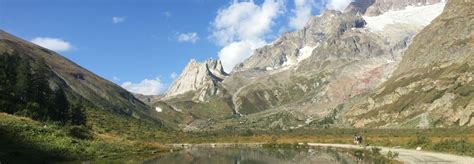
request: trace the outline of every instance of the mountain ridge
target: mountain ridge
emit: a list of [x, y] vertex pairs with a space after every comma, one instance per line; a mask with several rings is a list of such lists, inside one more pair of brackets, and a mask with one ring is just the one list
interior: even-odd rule
[[152, 115], [153, 111], [147, 105], [136, 98], [129, 92], [119, 86], [100, 77], [88, 70], [80, 66], [68, 59], [52, 51], [16, 37], [0, 29], [0, 53], [12, 54], [14, 53], [20, 56], [25, 57], [32, 61], [46, 64], [52, 74], [48, 75], [50, 85], [60, 87], [68, 92], [68, 98], [71, 99], [85, 100], [97, 107], [107, 111], [129, 116], [138, 119], [144, 119], [152, 122], [161, 123], [160, 119]]
[[[208, 97], [206, 101], [184, 96], [162, 101], [171, 106], [186, 106], [188, 100], [193, 100], [197, 105], [188, 104], [191, 113], [209, 110], [202, 107], [216, 101], [226, 102], [213, 107], [213, 111], [233, 109], [232, 113], [221, 113], [212, 117], [201, 115], [180, 124], [190, 130], [203, 130], [229, 128], [246, 128], [266, 130], [275, 128], [286, 129], [306, 127], [313, 128], [332, 126], [337, 127], [406, 127], [417, 119], [422, 120], [424, 127], [433, 126], [432, 116], [425, 114], [413, 116], [400, 115], [400, 120], [392, 113], [383, 114], [384, 109], [405, 108], [407, 99], [397, 100], [397, 96], [390, 92], [395, 88], [397, 94], [407, 94], [411, 90], [423, 84], [432, 89], [425, 80], [406, 86], [404, 81], [400, 87], [400, 78], [412, 77], [404, 74], [417, 72], [413, 70], [403, 70], [414, 65], [425, 65], [439, 59], [465, 61], [471, 49], [461, 49], [464, 57], [433, 57], [430, 53], [425, 56], [431, 56], [429, 62], [419, 62], [423, 56], [412, 55], [426, 52], [414, 51], [413, 46], [434, 46], [438, 42], [432, 42], [424, 35], [425, 41], [417, 40], [420, 31], [425, 31], [435, 23], [440, 21], [439, 15], [449, 13], [453, 19], [458, 17], [452, 8], [466, 2], [448, 2], [449, 6], [443, 0], [388, 0], [370, 1], [360, 0], [352, 4], [367, 2], [372, 3], [380, 12], [354, 13], [353, 6], [349, 6], [345, 12], [327, 11], [319, 17], [312, 17], [302, 30], [284, 34], [269, 45], [256, 50], [254, 54], [236, 67], [228, 76], [218, 83], [223, 94]], [[429, 96], [419, 95], [426, 98], [418, 101], [438, 104], [437, 109], [451, 102], [469, 106], [469, 96], [464, 98], [460, 94], [469, 94], [472, 76], [468, 73], [471, 66], [460, 65], [452, 68], [444, 67], [449, 64], [445, 63], [436, 68], [439, 72], [455, 69], [466, 70], [457, 82], [451, 82], [467, 90], [467, 93], [456, 90], [454, 95], [430, 91]], [[461, 126], [471, 126], [469, 113], [445, 112], [442, 118], [449, 118]], [[456, 30], [460, 24], [456, 23], [445, 27], [438, 24], [437, 28], [442, 29], [449, 27]], [[459, 9], [469, 18], [468, 6]], [[457, 39], [461, 43], [471, 43], [467, 39]], [[471, 31], [465, 30], [462, 34], [468, 36]], [[439, 38], [446, 37], [447, 33], [440, 33]], [[446, 113], [452, 113], [454, 117], [445, 117]], [[452, 124], [439, 124], [436, 126], [452, 126]], [[424, 17], [420, 19], [410, 18], [408, 16]], [[453, 111], [471, 111], [464, 110], [453, 109]], [[421, 110], [430, 106], [425, 104]], [[443, 11], [444, 7], [452, 12]], [[383, 123], [383, 121], [393, 121], [390, 123]], [[364, 6], [369, 9], [374, 6]], [[418, 70], [428, 70], [426, 67]], [[405, 53], [412, 54], [405, 57]], [[385, 119], [376, 119], [372, 116]], [[451, 50], [446, 55], [455, 51]], [[380, 24], [380, 20], [386, 21]]]

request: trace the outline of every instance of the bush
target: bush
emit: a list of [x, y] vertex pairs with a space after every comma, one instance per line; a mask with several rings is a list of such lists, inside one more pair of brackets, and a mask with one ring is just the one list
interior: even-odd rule
[[412, 148], [414, 148], [420, 146], [424, 147], [428, 146], [431, 142], [431, 141], [428, 137], [424, 136], [417, 136], [417, 138], [415, 139], [413, 139], [409, 141], [408, 140], [407, 147]]
[[352, 151], [352, 153], [357, 159], [362, 160], [363, 160], [365, 155], [364, 156], [364, 152], [365, 151], [356, 149]]
[[371, 149], [371, 153], [376, 156], [381, 155], [380, 150], [381, 152], [381, 148], [376, 147], [372, 147]]
[[433, 149], [437, 151], [445, 151], [459, 154], [466, 155], [474, 156], [474, 143], [471, 143], [466, 140], [467, 139], [455, 140], [449, 139], [447, 140], [442, 140], [441, 142], [434, 144]]
[[240, 135], [245, 136], [253, 136], [254, 134], [255, 133], [251, 131], [253, 130], [248, 129], [242, 134]]
[[387, 158], [391, 161], [395, 160], [395, 157], [396, 159], [399, 155], [399, 153], [397, 152], [388, 151], [386, 155]]
[[83, 140], [86, 140], [93, 139], [93, 135], [89, 130], [89, 129], [83, 126], [70, 126], [68, 129], [68, 134], [72, 137]]

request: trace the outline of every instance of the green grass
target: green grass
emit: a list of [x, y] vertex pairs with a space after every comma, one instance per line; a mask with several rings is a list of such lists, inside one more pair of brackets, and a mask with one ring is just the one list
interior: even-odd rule
[[[132, 154], [143, 154], [168, 150], [164, 146], [158, 145], [148, 145], [144, 142], [136, 142], [119, 138], [107, 137], [103, 134], [90, 134], [80, 130], [71, 136], [71, 132], [77, 130], [78, 127], [64, 127], [50, 123], [43, 123], [26, 118], [0, 113], [0, 162], [13, 163], [45, 162], [69, 160], [105, 158], [117, 158]], [[84, 138], [78, 137], [77, 133], [89, 136]]]
[[433, 150], [441, 152], [447, 152], [457, 154], [470, 156], [474, 156], [474, 143], [470, 142], [465, 139], [446, 139], [434, 144], [429, 148], [432, 150]]
[[[128, 119], [113, 115], [109, 115], [107, 119], [100, 121], [96, 119], [103, 119], [104, 114], [99, 111], [92, 112], [88, 111], [89, 125], [92, 130], [89, 137], [89, 133], [84, 133], [83, 129], [75, 127], [64, 127], [49, 123], [43, 123], [26, 118], [0, 113], [0, 157], [0, 161], [9, 163], [46, 161], [52, 161], [107, 158], [120, 159], [127, 156], [149, 155], [154, 152], [167, 151], [168, 149], [161, 144], [170, 143], [247, 143], [252, 142], [269, 143], [279, 148], [305, 148], [294, 144], [307, 142], [334, 143], [343, 143], [348, 144], [352, 143], [352, 136], [356, 133], [363, 135], [365, 144], [383, 146], [401, 146], [407, 148], [422, 146], [424, 150], [428, 150], [474, 156], [474, 130], [469, 128], [435, 129], [418, 130], [414, 129], [316, 129], [272, 130], [250, 130], [246, 129], [238, 130], [232, 129], [203, 132], [187, 133], [172, 131], [165, 131], [159, 127], [155, 127], [135, 119]], [[70, 132], [74, 129], [78, 131], [79, 136]]]
[[164, 128], [159, 125], [150, 123], [145, 120], [140, 120], [124, 115], [113, 113], [105, 112], [107, 111], [89, 109], [91, 110], [86, 110], [88, 119], [87, 126], [91, 127], [92, 131], [98, 134], [111, 136], [119, 138], [123, 138], [129, 140], [152, 141], [163, 140], [168, 139], [173, 136], [167, 135], [173, 130]]

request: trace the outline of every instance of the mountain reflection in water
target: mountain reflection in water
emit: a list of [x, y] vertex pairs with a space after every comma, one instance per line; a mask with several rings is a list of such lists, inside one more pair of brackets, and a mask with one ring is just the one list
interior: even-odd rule
[[196, 164], [259, 164], [263, 163], [276, 164], [297, 163], [299, 164], [312, 163], [310, 164], [319, 163], [325, 164], [338, 163], [345, 163], [349, 164], [354, 163], [358, 163], [356, 158], [345, 152], [339, 152], [335, 150], [327, 149], [328, 150], [305, 149], [275, 149], [253, 148], [199, 148], [190, 148], [177, 152], [163, 154], [148, 160], [143, 163], [185, 164], [191, 163]]

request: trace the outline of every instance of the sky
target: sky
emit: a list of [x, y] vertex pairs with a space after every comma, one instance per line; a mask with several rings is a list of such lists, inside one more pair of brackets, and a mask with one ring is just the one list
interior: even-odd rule
[[231, 72], [233, 67], [250, 56], [254, 50], [271, 42], [283, 33], [301, 29], [311, 16], [318, 15], [325, 9], [343, 10], [352, 0], [193, 0], [15, 0], [0, 0], [0, 29], [16, 36], [57, 52], [96, 74], [117, 84], [132, 92], [148, 95], [156, 95], [165, 92], [169, 85], [177, 78], [188, 62], [192, 59], [203, 61], [210, 58], [222, 60], [225, 71]]

